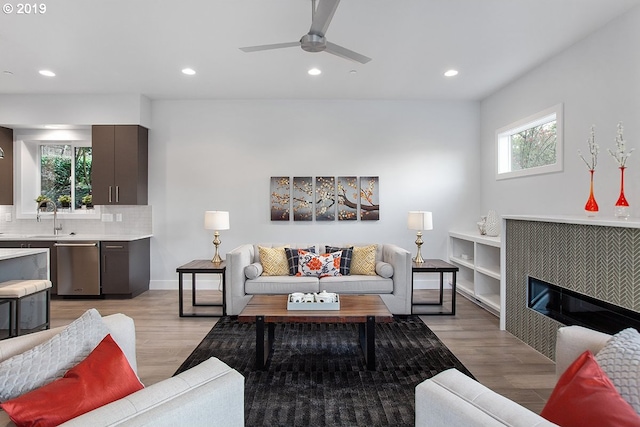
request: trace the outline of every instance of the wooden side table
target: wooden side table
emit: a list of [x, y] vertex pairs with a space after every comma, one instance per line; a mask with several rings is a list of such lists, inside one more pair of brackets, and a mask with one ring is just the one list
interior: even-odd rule
[[[203, 314], [193, 313], [185, 314], [183, 308], [183, 273], [189, 273], [192, 275], [192, 306], [222, 307], [222, 316], [226, 315], [226, 282], [225, 278], [226, 264], [224, 260], [219, 264], [215, 264], [208, 260], [194, 260], [177, 268], [176, 270], [179, 280], [179, 317], [220, 317], [216, 314]], [[196, 298], [196, 274], [220, 274], [222, 277], [222, 304], [197, 303]]]
[[[430, 305], [438, 305], [443, 306], [444, 286], [444, 274], [448, 273], [452, 274], [452, 279], [451, 283], [452, 289], [452, 309], [448, 312], [442, 311], [427, 313], [420, 313], [420, 315], [455, 315], [456, 305], [456, 274], [460, 269], [456, 266], [439, 259], [427, 259], [422, 263], [412, 262], [412, 270], [411, 305], [412, 315], [413, 313], [413, 306]], [[419, 303], [414, 304], [413, 298], [414, 282], [414, 277], [415, 273], [439, 273], [440, 277], [439, 285], [439, 302]]]

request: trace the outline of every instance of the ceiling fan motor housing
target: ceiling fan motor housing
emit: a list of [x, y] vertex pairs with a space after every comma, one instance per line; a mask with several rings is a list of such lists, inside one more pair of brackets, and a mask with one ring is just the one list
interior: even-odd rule
[[304, 51], [311, 52], [323, 52], [326, 48], [326, 38], [322, 36], [315, 34], [305, 34], [300, 40], [301, 46]]

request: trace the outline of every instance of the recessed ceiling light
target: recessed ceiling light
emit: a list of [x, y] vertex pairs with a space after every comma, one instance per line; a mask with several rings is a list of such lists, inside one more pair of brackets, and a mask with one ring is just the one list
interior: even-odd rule
[[448, 77], [452, 77], [458, 75], [458, 71], [454, 69], [450, 69], [444, 73], [444, 76]]
[[44, 76], [50, 77], [54, 77], [56, 74], [53, 72], [49, 70], [40, 70], [39, 73], [40, 74]]
[[196, 71], [190, 68], [184, 68], [183, 70], [182, 68], [182, 73], [188, 75], [195, 75], [196, 73]]
[[320, 69], [316, 68], [312, 68], [308, 70], [308, 74], [314, 76], [320, 75], [323, 72]]
[[357, 74], [357, 70], [353, 69], [348, 72], [352, 75], [353, 75]]

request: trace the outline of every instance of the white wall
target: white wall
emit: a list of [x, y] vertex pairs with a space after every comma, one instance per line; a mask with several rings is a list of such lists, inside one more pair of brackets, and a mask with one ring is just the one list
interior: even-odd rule
[[144, 96], [138, 95], [74, 95], [57, 94], [53, 95], [0, 95], [0, 123], [6, 127], [54, 124], [77, 125], [108, 124], [140, 124], [146, 127], [150, 126], [150, 100]]
[[[397, 244], [415, 253], [415, 232], [407, 230], [406, 219], [408, 210], [433, 210], [435, 230], [425, 232], [423, 256], [446, 258], [447, 231], [454, 226], [473, 227], [479, 213], [479, 104], [471, 102], [365, 101], [152, 101], [149, 153], [149, 203], [153, 206], [152, 287], [175, 287], [177, 266], [194, 259], [210, 258], [213, 254], [212, 232], [203, 229], [204, 210], [229, 210], [231, 230], [221, 232], [221, 255], [243, 243], [270, 242], [356, 242], [385, 242]], [[380, 176], [380, 221], [354, 222], [271, 222], [269, 214], [269, 180], [271, 176], [345, 176]]]
[[[589, 177], [587, 168], [577, 154], [578, 149], [588, 153], [587, 141], [592, 123], [596, 128], [596, 138], [601, 151], [595, 176], [595, 196], [600, 208], [600, 216], [613, 216], [613, 206], [619, 194], [619, 171], [616, 163], [605, 150], [614, 147], [618, 120], [624, 122], [626, 146], [640, 150], [640, 43], [640, 7], [624, 16], [611, 22], [605, 27], [484, 100], [481, 105], [482, 210], [495, 209], [501, 214], [582, 214], [588, 195]], [[558, 103], [564, 103], [564, 172], [497, 181], [495, 177], [495, 130]], [[640, 216], [640, 152], [636, 152], [629, 160], [625, 176], [625, 194], [631, 206], [633, 218]]]

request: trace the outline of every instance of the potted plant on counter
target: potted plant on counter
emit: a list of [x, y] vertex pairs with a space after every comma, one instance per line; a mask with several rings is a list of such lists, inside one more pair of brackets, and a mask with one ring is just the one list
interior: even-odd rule
[[93, 195], [89, 194], [82, 197], [82, 203], [87, 207], [85, 208], [89, 209], [93, 208], [92, 196]]
[[[38, 205], [40, 205], [41, 202], [50, 201], [52, 200], [48, 197], [44, 195], [39, 195], [35, 200]], [[40, 206], [40, 210], [44, 212], [46, 209], [46, 205], [42, 205], [44, 206]]]
[[62, 195], [58, 197], [58, 200], [63, 208], [69, 208], [71, 203], [71, 197], [68, 195]]

